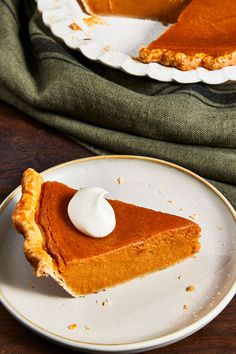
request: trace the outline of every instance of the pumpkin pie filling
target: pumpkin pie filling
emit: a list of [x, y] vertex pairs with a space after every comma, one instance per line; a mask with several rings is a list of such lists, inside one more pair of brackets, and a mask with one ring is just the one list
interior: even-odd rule
[[174, 66], [180, 69], [185, 70], [195, 69], [200, 66], [210, 69], [219, 69], [223, 67], [236, 64], [236, 2], [229, 0], [224, 1], [218, 0], [203, 0], [205, 1], [192, 0], [179, 17], [177, 22], [164, 32], [165, 33], [146, 47], [141, 49], [139, 55], [140, 60], [144, 62], [157, 62], [169, 66]]
[[[50, 275], [71, 294], [75, 296], [92, 292], [121, 283], [147, 273], [167, 267], [195, 254], [200, 248], [199, 240], [200, 228], [196, 223], [181, 217], [160, 212], [115, 200], [108, 200], [115, 212], [116, 218], [116, 226], [113, 232], [106, 237], [97, 239], [86, 236], [75, 228], [68, 217], [67, 210], [68, 203], [77, 191], [59, 182], [43, 182], [35, 171], [27, 170], [24, 175], [22, 183], [23, 189], [22, 197], [13, 215], [13, 221], [18, 231], [25, 236], [25, 254], [31, 264], [35, 267], [37, 276]], [[29, 202], [29, 197], [34, 199], [35, 191], [32, 192], [32, 185], [36, 186], [39, 182], [40, 187], [34, 202]], [[35, 215], [32, 219], [27, 213], [31, 212]], [[33, 204], [35, 211], [31, 210]]]
[[140, 49], [139, 54], [139, 60], [145, 63], [156, 62], [167, 66], [171, 66], [183, 70], [190, 70], [202, 67], [212, 70], [220, 69], [226, 66], [236, 65], [236, 2], [231, 0], [203, 0], [205, 1], [193, 0], [186, 1], [178, 0], [153, 0], [145, 1], [129, 0], [125, 1], [119, 0], [83, 0], [84, 6], [88, 12], [97, 15], [115, 15], [155, 19], [167, 23], [176, 22], [166, 30], [162, 35], [147, 46]]
[[179, 15], [185, 7], [191, 0], [125, 0], [82, 0], [82, 3], [85, 8], [87, 12], [93, 15], [108, 15], [123, 16], [139, 18], [157, 19], [160, 21], [167, 22], [167, 23], [176, 21]]

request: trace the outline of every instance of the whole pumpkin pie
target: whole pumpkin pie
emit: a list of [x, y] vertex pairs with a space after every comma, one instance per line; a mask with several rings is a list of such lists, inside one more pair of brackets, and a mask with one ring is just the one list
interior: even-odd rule
[[200, 228], [196, 223], [181, 217], [159, 212], [127, 203], [117, 200], [108, 200], [114, 210], [116, 217], [116, 226], [112, 233], [106, 237], [98, 239], [86, 236], [75, 228], [68, 217], [67, 210], [68, 203], [77, 191], [59, 182], [44, 182], [40, 174], [32, 169], [28, 169], [23, 173], [22, 184], [22, 196], [13, 213], [13, 222], [17, 230], [25, 236], [24, 251], [29, 262], [34, 266], [37, 276], [51, 276], [65, 289], [73, 296], [90, 293], [129, 280], [146, 273], [165, 268], [195, 254], [200, 248], [199, 240]]
[[105, 15], [117, 15], [156, 19], [166, 23], [175, 22], [162, 35], [147, 46], [140, 49], [139, 54], [139, 60], [145, 63], [156, 62], [183, 70], [189, 70], [202, 67], [213, 70], [236, 64], [236, 0], [191, 0], [187, 1], [177, 0], [152, 0], [148, 1], [138, 0], [129, 0], [125, 1], [117, 0], [83, 0], [84, 5], [89, 13]]

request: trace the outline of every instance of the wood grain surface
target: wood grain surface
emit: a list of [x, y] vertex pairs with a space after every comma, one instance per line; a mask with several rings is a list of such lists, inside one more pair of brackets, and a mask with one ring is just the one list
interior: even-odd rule
[[[0, 102], [0, 151], [1, 155], [0, 172], [0, 197], [1, 201], [16, 187], [19, 185], [22, 172], [26, 167], [32, 167], [39, 171], [41, 171], [63, 162], [83, 157], [90, 156], [90, 152], [86, 150], [54, 130], [40, 124], [31, 118], [11, 107]], [[236, 299], [234, 298], [224, 311], [214, 320], [204, 328], [191, 336], [179, 342], [166, 347], [152, 351], [153, 353], [162, 354], [183, 354], [187, 353], [194, 354], [236, 354]], [[51, 343], [35, 334], [16, 321], [5, 309], [1, 304], [0, 306], [0, 354], [59, 354], [72, 353], [72, 351]]]

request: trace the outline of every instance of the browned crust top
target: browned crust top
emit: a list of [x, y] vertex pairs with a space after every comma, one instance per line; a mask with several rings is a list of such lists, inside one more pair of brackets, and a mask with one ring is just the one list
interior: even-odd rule
[[163, 65], [177, 68], [184, 71], [197, 69], [199, 67], [203, 67], [209, 70], [217, 70], [227, 66], [236, 65], [236, 51], [229, 53], [216, 57], [211, 56], [205, 53], [197, 53], [192, 55], [179, 52], [175, 52], [170, 50], [164, 49], [158, 49], [141, 48], [139, 54], [139, 60], [145, 63], [157, 62]]
[[25, 238], [24, 245], [24, 252], [26, 257], [35, 269], [37, 276], [48, 275], [50, 274], [54, 267], [53, 261], [50, 256], [43, 248], [43, 235], [35, 220], [36, 215], [40, 199], [41, 190], [43, 182], [41, 175], [32, 169], [29, 168], [24, 172], [21, 183], [22, 189], [22, 195], [20, 200], [17, 204], [12, 216], [12, 220], [16, 230], [22, 234]]
[[42, 186], [44, 182], [42, 176], [33, 169], [29, 168], [23, 174], [22, 181], [21, 179], [22, 194], [21, 198], [17, 204], [12, 216], [13, 223], [17, 231], [23, 235], [25, 239], [24, 244], [24, 253], [29, 262], [35, 269], [36, 276], [46, 276], [50, 275], [57, 283], [73, 296], [79, 295], [75, 290], [67, 285], [63, 277], [58, 270], [56, 263], [44, 248], [44, 237], [42, 232], [35, 219], [38, 209], [40, 201]]

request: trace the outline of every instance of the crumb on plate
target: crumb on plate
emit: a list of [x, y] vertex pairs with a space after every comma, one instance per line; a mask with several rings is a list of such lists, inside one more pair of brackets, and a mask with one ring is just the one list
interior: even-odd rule
[[78, 325], [75, 323], [68, 325], [68, 329], [70, 330], [74, 330], [78, 328]]
[[188, 292], [192, 292], [195, 291], [195, 287], [192, 285], [190, 285], [186, 287], [186, 291]]
[[118, 177], [117, 179], [117, 183], [120, 185], [122, 185], [124, 182], [124, 178], [122, 177]]
[[82, 28], [76, 23], [74, 22], [70, 24], [69, 27], [70, 28], [75, 31], [82, 30]]
[[105, 306], [112, 305], [112, 301], [106, 298], [102, 303], [102, 306]]
[[101, 49], [105, 52], [106, 52], [111, 50], [111, 46], [109, 45], [107, 45]]
[[91, 27], [98, 24], [104, 25], [107, 24], [104, 20], [96, 16], [92, 16], [84, 18], [83, 19], [84, 23], [89, 27]]

